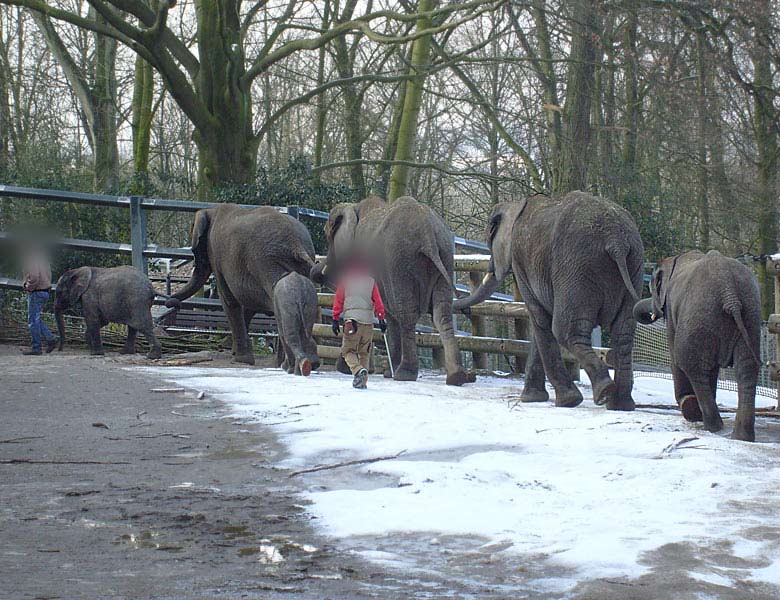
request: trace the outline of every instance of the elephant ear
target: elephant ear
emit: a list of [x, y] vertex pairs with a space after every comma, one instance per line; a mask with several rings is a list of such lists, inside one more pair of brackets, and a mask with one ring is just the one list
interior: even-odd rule
[[340, 255], [344, 255], [350, 252], [354, 239], [356, 226], [359, 220], [358, 214], [354, 204], [344, 204], [336, 207], [332, 210], [325, 228], [325, 231], [329, 247], [329, 257], [332, 256], [336, 258]]
[[662, 261], [653, 273], [651, 280], [652, 292], [654, 304], [654, 309], [656, 318], [666, 315], [666, 310], [671, 280], [680, 255]]
[[490, 270], [499, 281], [503, 280], [511, 270], [512, 260], [512, 249], [513, 231], [515, 224], [523, 213], [527, 205], [527, 200], [508, 202], [497, 205], [494, 209], [489, 220], [486, 232], [486, 241], [491, 250], [491, 259]]
[[207, 236], [210, 226], [210, 217], [207, 210], [203, 209], [196, 212], [192, 228], [191, 245], [192, 251], [195, 253], [198, 249], [203, 250], [207, 245]]
[[70, 307], [74, 305], [78, 302], [89, 287], [92, 277], [92, 269], [89, 267], [82, 267], [68, 272], [61, 279], [58, 288], [58, 293], [63, 293]]

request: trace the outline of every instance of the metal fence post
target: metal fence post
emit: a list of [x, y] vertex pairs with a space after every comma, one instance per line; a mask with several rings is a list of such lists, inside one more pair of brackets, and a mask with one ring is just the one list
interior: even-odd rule
[[143, 198], [138, 196], [130, 196], [130, 222], [131, 234], [132, 256], [132, 265], [146, 274], [148, 273], [148, 266], [144, 254], [147, 244], [147, 221], [146, 214], [142, 207], [142, 202]]

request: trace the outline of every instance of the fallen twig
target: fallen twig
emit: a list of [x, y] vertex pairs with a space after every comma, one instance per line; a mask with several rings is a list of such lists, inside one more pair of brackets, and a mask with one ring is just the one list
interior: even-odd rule
[[25, 437], [14, 438], [8, 439], [0, 440], [0, 443], [6, 443], [10, 444], [15, 443], [22, 443], [28, 441], [39, 439], [43, 439], [47, 436], [27, 436]]
[[150, 390], [153, 393], [180, 393], [185, 392], [185, 388], [180, 387], [178, 388], [154, 388]]
[[674, 450], [680, 449], [683, 445], [688, 443], [700, 439], [696, 436], [689, 436], [675, 441], [665, 447], [661, 452], [657, 458], [663, 458], [670, 455]]
[[288, 477], [293, 477], [304, 474], [309, 473], [335, 469], [343, 467], [367, 464], [388, 460], [392, 460], [398, 458], [407, 452], [403, 450], [396, 454], [363, 459], [359, 459], [326, 465], [316, 465], [318, 466], [291, 472]]
[[195, 358], [172, 359], [159, 362], [155, 363], [160, 366], [186, 366], [206, 362], [213, 361], [213, 358], [209, 357], [193, 357]]

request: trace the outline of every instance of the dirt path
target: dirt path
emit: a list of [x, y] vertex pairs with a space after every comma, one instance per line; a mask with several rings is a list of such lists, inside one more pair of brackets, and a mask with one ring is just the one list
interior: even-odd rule
[[369, 564], [337, 550], [315, 534], [296, 495], [299, 485], [273, 466], [284, 450], [267, 430], [223, 417], [223, 407], [207, 397], [198, 400], [195, 393], [155, 393], [150, 390], [171, 385], [128, 370], [115, 356], [92, 358], [75, 351], [32, 359], [19, 356], [17, 347], [0, 348], [0, 598], [330, 598], [347, 599], [416, 597], [422, 583], [403, 583]]

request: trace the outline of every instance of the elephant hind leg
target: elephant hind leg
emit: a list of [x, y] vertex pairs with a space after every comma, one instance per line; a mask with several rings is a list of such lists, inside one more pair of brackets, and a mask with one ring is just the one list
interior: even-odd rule
[[392, 372], [389, 368], [385, 373], [385, 377], [390, 378], [395, 371], [399, 368], [401, 360], [401, 350], [400, 327], [399, 323], [389, 312], [386, 316], [387, 326], [386, 338], [389, 352], [388, 360], [392, 366]]
[[399, 364], [395, 371], [394, 379], [397, 381], [416, 381], [419, 369], [417, 348], [415, 336], [415, 322], [400, 325], [401, 359]]
[[553, 328], [556, 338], [575, 356], [587, 373], [592, 385], [594, 402], [599, 406], [612, 401], [618, 388], [615, 383], [610, 377], [608, 368], [592, 349], [591, 342], [591, 337], [595, 324], [595, 319], [586, 318], [570, 319], [565, 317], [561, 319], [557, 312], [553, 324]]
[[[526, 301], [531, 319], [531, 323], [533, 331], [534, 352], [538, 352], [543, 364], [546, 375], [555, 389], [556, 398], [555, 405], [561, 407], [577, 407], [583, 400], [581, 392], [574, 384], [563, 361], [559, 345], [552, 331], [552, 319], [548, 312], [537, 302], [527, 286], [523, 286], [520, 290], [523, 297]], [[534, 378], [531, 383], [540, 387], [532, 389], [544, 390], [544, 384], [538, 371], [534, 371]]]
[[120, 350], [120, 354], [135, 354], [136, 352], [137, 329], [129, 325], [128, 324], [127, 338], [124, 347]]
[[217, 274], [216, 279], [218, 289], [223, 306], [227, 315], [231, 330], [233, 339], [234, 361], [245, 364], [254, 365], [255, 361], [247, 332], [245, 312], [243, 308], [231, 293], [224, 279], [221, 275]]
[[150, 359], [159, 359], [162, 355], [161, 346], [154, 332], [153, 328], [151, 324], [143, 330], [143, 334], [150, 348], [149, 352], [146, 356]]
[[635, 410], [635, 403], [631, 394], [633, 386], [633, 373], [632, 356], [634, 343], [635, 323], [632, 313], [633, 308], [631, 302], [625, 301], [620, 311], [614, 321], [611, 328], [612, 345], [615, 364], [611, 366], [615, 368], [615, 383], [616, 389], [614, 395], [607, 399], [606, 406], [608, 410], [631, 411]]
[[737, 373], [738, 389], [738, 407], [733, 431], [731, 437], [738, 440], [755, 442], [755, 401], [756, 385], [758, 378], [759, 367], [749, 349], [742, 344], [738, 344], [735, 350], [735, 356], [734, 365]]
[[[544, 368], [538, 347], [538, 343], [532, 339], [529, 353], [526, 361], [524, 386], [519, 400], [524, 403], [541, 402], [546, 402], [550, 399], [545, 384], [545, 375]], [[536, 337], [532, 330], [535, 328], [530, 328], [532, 333], [531, 338]]]
[[713, 387], [713, 381], [717, 381], [717, 367], [715, 367], [713, 372], [698, 373], [694, 375], [690, 372], [686, 373], [690, 380], [702, 414], [702, 418], [705, 429], [711, 432], [715, 432], [720, 431], [723, 427], [723, 422], [718, 409], [715, 399], [715, 391]]
[[465, 373], [461, 364], [460, 353], [455, 336], [451, 306], [451, 292], [448, 287], [438, 286], [434, 292], [433, 299], [433, 322], [440, 335], [444, 350], [447, 375], [446, 384], [458, 386], [473, 382], [475, 378]]

